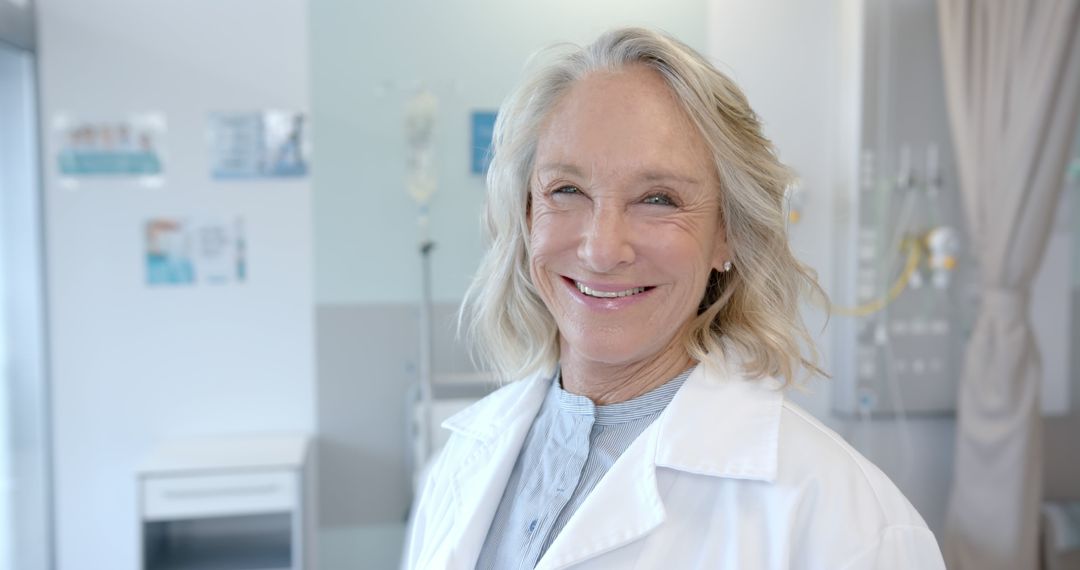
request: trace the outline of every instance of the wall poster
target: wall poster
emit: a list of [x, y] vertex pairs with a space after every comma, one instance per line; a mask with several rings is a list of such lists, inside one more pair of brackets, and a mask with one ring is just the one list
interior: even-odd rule
[[103, 120], [91, 120], [77, 119], [63, 114], [55, 116], [53, 124], [58, 143], [56, 162], [61, 183], [67, 186], [76, 186], [79, 180], [92, 177], [133, 178], [148, 185], [158, 186], [163, 182], [164, 168], [162, 144], [166, 129], [166, 120], [162, 113], [132, 114], [125, 119]]
[[270, 110], [253, 112], [211, 113], [208, 118], [208, 136], [210, 159], [211, 177], [220, 180], [237, 179], [294, 178], [307, 176], [310, 166], [310, 148], [306, 115], [300, 112]]
[[230, 221], [214, 218], [157, 217], [147, 220], [144, 226], [146, 282], [150, 286], [191, 286], [199, 284], [216, 285], [245, 282], [247, 275], [246, 248], [243, 219], [237, 218]]

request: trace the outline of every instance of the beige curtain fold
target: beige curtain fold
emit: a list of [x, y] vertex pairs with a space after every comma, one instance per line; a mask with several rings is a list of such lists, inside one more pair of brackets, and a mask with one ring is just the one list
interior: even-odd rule
[[945, 557], [951, 570], [1035, 570], [1038, 566], [1038, 518], [1042, 480], [1041, 418], [1039, 404], [1041, 370], [1030, 322], [1029, 287], [1041, 262], [1060, 195], [1080, 107], [1080, 0], [938, 0], [939, 31], [951, 127], [969, 236], [981, 269], [982, 301], [966, 352], [959, 393], [955, 462], [945, 536]]

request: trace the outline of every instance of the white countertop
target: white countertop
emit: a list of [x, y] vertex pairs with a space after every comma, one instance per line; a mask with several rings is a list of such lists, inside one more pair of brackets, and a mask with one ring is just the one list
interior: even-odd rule
[[137, 468], [140, 475], [163, 475], [181, 472], [240, 469], [298, 468], [303, 465], [312, 436], [301, 434], [271, 434], [263, 435], [229, 436], [208, 436], [172, 439], [160, 442]]

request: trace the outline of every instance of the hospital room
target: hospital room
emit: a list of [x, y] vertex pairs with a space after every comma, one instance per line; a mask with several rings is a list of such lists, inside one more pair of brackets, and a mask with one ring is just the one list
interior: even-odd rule
[[457, 570], [461, 569], [1080, 570], [1080, 2], [1073, 0], [616, 0], [520, 2], [481, 0], [0, 0], [0, 570]]

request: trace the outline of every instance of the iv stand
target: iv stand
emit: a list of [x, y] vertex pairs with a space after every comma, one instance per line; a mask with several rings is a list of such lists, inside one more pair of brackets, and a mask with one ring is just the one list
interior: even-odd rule
[[419, 360], [418, 365], [419, 379], [419, 417], [413, 420], [418, 424], [416, 443], [417, 454], [414, 475], [414, 487], [419, 484], [419, 476], [433, 449], [433, 410], [432, 339], [432, 302], [431, 253], [434, 248], [434, 243], [429, 234], [429, 201], [436, 188], [433, 155], [433, 131], [438, 107], [436, 97], [422, 88], [407, 104], [405, 127], [409, 151], [407, 157], [407, 191], [419, 206], [418, 228], [419, 232], [419, 251], [421, 258], [421, 296], [419, 306]]
[[432, 449], [432, 405], [433, 397], [432, 374], [432, 329], [431, 254], [435, 244], [426, 234], [426, 212], [421, 223], [423, 227], [419, 250], [421, 258], [422, 284], [419, 323], [419, 376], [421, 419], [421, 429], [419, 435], [420, 458], [427, 459]]

